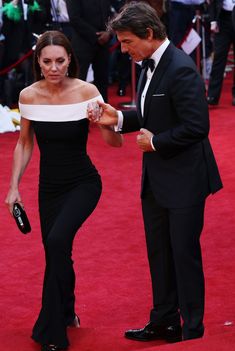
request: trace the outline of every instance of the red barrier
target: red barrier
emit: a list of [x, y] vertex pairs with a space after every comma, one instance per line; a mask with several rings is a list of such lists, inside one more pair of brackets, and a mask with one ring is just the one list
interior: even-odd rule
[[116, 49], [120, 44], [120, 42], [116, 41], [118, 42], [116, 42], [109, 48], [109, 52], [111, 53], [116, 50]]
[[[0, 71], [0, 75], [3, 75], [9, 72], [10, 71], [26, 59], [32, 55], [33, 51], [32, 49], [28, 52], [13, 64], [1, 70]], [[114, 51], [120, 44], [121, 43], [117, 42], [113, 44], [109, 49], [109, 51], [110, 53]]]
[[10, 71], [26, 59], [32, 55], [33, 52], [32, 48], [30, 51], [23, 56], [17, 61], [13, 64], [5, 68], [0, 71], [0, 75], [3, 75], [9, 72]]

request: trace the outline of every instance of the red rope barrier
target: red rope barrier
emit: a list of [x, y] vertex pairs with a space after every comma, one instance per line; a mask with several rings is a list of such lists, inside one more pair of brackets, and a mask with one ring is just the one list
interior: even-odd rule
[[117, 42], [114, 43], [109, 49], [109, 51], [110, 53], [114, 51], [120, 44], [121, 43], [117, 41]]
[[[12, 69], [14, 68], [30, 56], [31, 56], [33, 52], [32, 48], [30, 51], [23, 56], [17, 61], [9, 66], [1, 70], [0, 71], [0, 75], [3, 75], [7, 73]], [[115, 43], [109, 48], [109, 52], [113, 52], [120, 44], [121, 43], [117, 42]]]
[[33, 51], [32, 49], [28, 52], [17, 61], [9, 66], [5, 68], [0, 71], [0, 75], [3, 75], [7, 73], [12, 69], [16, 67], [16, 66], [22, 62], [30, 56], [32, 55]]

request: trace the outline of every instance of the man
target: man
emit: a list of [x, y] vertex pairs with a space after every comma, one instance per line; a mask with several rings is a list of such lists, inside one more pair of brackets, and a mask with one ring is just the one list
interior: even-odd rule
[[[214, 57], [213, 61], [212, 68], [209, 80], [208, 93], [207, 99], [209, 105], [218, 105], [222, 89], [224, 74], [225, 69], [228, 55], [231, 45], [233, 45], [233, 50], [235, 50], [235, 29], [233, 25], [233, 17], [232, 15], [234, 7], [234, 0], [212, 0], [209, 6], [210, 13], [211, 17], [211, 30], [214, 34]], [[235, 80], [232, 87], [232, 105], [235, 105]]]
[[[118, 111], [108, 104], [99, 103], [103, 110], [99, 123], [103, 125], [115, 125], [125, 133], [140, 130], [137, 140], [137, 145], [143, 152], [142, 187], [141, 193], [143, 214], [153, 293], [153, 307], [150, 314], [150, 321], [144, 328], [125, 331], [125, 336], [130, 339], [145, 341], [164, 339], [171, 342], [195, 338], [202, 337], [204, 332], [203, 320], [204, 308], [204, 280], [200, 244], [200, 236], [203, 226], [205, 200], [208, 195], [219, 190], [222, 186], [218, 170], [208, 138], [209, 127], [208, 112], [204, 84], [192, 59], [181, 50], [176, 48], [166, 37], [165, 29], [153, 8], [147, 4], [133, 2], [126, 5], [120, 13], [109, 23], [109, 28], [115, 31], [123, 52], [128, 52], [136, 62], [150, 58], [156, 67], [152, 70], [147, 67], [141, 72], [137, 96], [137, 111]], [[143, 80], [147, 69], [147, 80], [145, 86]], [[92, 121], [92, 111], [88, 110], [88, 116]], [[181, 317], [184, 322], [181, 330]]]
[[111, 35], [106, 29], [106, 24], [111, 13], [111, 0], [82, 0], [78, 1], [70, 0], [66, 0], [67, 8], [68, 13], [71, 25], [74, 31], [72, 42], [79, 64], [79, 78], [86, 80], [89, 67], [91, 63], [94, 74], [94, 83], [99, 90], [105, 101], [107, 101], [108, 78], [109, 54], [109, 42]]
[[58, 30], [64, 33], [70, 41], [72, 40], [72, 36], [73, 30], [70, 21], [67, 9], [66, 0], [49, 0], [51, 1], [47, 1], [47, 9], [46, 7], [47, 13], [47, 29], [50, 30]]

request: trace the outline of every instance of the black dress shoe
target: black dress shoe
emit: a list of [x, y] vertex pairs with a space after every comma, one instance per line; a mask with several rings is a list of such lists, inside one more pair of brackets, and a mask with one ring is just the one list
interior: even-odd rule
[[54, 345], [45, 345], [47, 344], [43, 345], [41, 351], [57, 351], [61, 350], [61, 349]]
[[216, 98], [211, 96], [207, 96], [207, 101], [208, 105], [218, 105], [218, 101], [219, 102], [217, 98], [216, 100]]
[[182, 329], [180, 325], [174, 326], [156, 326], [153, 322], [149, 322], [144, 328], [140, 329], [129, 330], [125, 332], [125, 336], [126, 338], [138, 341], [151, 341], [161, 339], [165, 340], [172, 343], [177, 342], [182, 340]]

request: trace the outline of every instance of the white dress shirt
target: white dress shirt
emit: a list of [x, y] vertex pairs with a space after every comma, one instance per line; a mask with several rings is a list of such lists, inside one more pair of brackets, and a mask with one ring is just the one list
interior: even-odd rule
[[[163, 54], [167, 48], [170, 42], [168, 38], [165, 39], [165, 40], [152, 55], [150, 58], [154, 60], [155, 64], [155, 67], [153, 71], [150, 70], [150, 68], [148, 69], [147, 74], [147, 78], [146, 83], [144, 88], [140, 99], [141, 99], [140, 103], [141, 107], [141, 112], [143, 116], [144, 114], [144, 103], [147, 91], [152, 78], [158, 64]], [[121, 111], [118, 111], [118, 122], [116, 126], [114, 126], [114, 130], [117, 131], [117, 132], [122, 130], [123, 122], [123, 115]], [[151, 144], [154, 151], [155, 149], [151, 139]]]
[[141, 112], [143, 116], [144, 114], [144, 103], [147, 91], [152, 78], [156, 68], [163, 54], [168, 46], [170, 42], [167, 38], [160, 47], [154, 52], [150, 58], [154, 60], [155, 63], [155, 67], [153, 71], [149, 70], [151, 69], [149, 67], [147, 73], [147, 78], [145, 86], [142, 92], [140, 106], [141, 104]]

